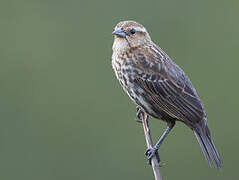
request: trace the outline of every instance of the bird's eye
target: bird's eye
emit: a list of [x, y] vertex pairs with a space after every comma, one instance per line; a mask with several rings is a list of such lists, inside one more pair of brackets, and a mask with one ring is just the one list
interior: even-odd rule
[[130, 32], [131, 34], [135, 34], [136, 32], [136, 30], [135, 29], [131, 29]]

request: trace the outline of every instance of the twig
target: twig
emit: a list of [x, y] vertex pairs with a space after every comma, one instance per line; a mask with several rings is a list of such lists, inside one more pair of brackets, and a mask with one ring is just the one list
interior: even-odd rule
[[[147, 148], [151, 148], [153, 147], [153, 143], [152, 139], [149, 125], [148, 120], [149, 116], [144, 112], [142, 112], [142, 122], [145, 136], [147, 147]], [[155, 180], [162, 180], [159, 169], [158, 159], [157, 161], [156, 155], [155, 157], [154, 155], [151, 161], [153, 171], [155, 178]]]

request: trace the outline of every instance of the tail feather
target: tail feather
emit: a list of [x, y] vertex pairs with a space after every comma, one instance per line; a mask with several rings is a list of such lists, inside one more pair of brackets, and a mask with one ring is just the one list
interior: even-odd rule
[[194, 131], [194, 133], [199, 143], [204, 155], [210, 166], [211, 168], [212, 164], [211, 159], [207, 149], [203, 141], [201, 136], [197, 133]]
[[197, 124], [195, 130], [194, 128], [194, 133], [200, 145], [204, 155], [208, 162], [211, 167], [213, 160], [215, 166], [216, 167], [220, 169], [222, 168], [222, 164], [218, 151], [217, 151], [212, 139], [211, 138], [210, 132], [206, 119], [201, 123]]

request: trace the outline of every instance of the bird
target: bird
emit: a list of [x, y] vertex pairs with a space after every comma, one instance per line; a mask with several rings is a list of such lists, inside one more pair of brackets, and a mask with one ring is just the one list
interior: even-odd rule
[[183, 123], [193, 131], [205, 157], [211, 167], [213, 164], [217, 169], [222, 169], [222, 161], [212, 139], [204, 107], [200, 98], [190, 80], [181, 68], [157, 45], [152, 41], [148, 32], [144, 26], [137, 22], [132, 20], [126, 20], [118, 23], [115, 27], [112, 33], [114, 37], [112, 58], [112, 67], [119, 82], [132, 101], [136, 104], [137, 110], [137, 115], [140, 119], [140, 114], [143, 112], [150, 116], [163, 121], [167, 123], [167, 127], [163, 134], [155, 145], [155, 146], [145, 152], [150, 163], [153, 156], [156, 156], [159, 161], [158, 152], [159, 148], [163, 141], [173, 128], [176, 122], [177, 121]]

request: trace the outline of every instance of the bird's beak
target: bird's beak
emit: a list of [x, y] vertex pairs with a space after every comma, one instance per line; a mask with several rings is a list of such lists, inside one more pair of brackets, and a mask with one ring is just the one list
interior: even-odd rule
[[111, 33], [119, 37], [125, 38], [126, 37], [126, 33], [121, 29], [123, 28], [119, 28], [117, 29]]

